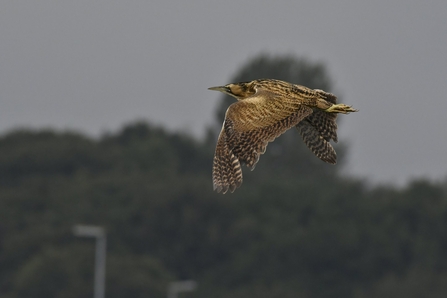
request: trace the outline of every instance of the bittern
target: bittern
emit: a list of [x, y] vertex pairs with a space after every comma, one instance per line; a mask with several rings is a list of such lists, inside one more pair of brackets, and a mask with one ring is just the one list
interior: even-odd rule
[[337, 129], [336, 118], [338, 113], [346, 114], [358, 111], [344, 104], [336, 104], [336, 95], [317, 89], [312, 89], [302, 86], [274, 79], [259, 79], [249, 82], [230, 83], [224, 86], [211, 87], [209, 90], [219, 91], [236, 98], [238, 102], [231, 104], [226, 112], [224, 122], [217, 143], [213, 164], [213, 186], [215, 191], [226, 193], [229, 189], [232, 193], [243, 181], [242, 175], [241, 164], [245, 164], [249, 168], [253, 170], [260, 157], [265, 151], [268, 144], [293, 126], [297, 128], [307, 146], [317, 157], [326, 162], [332, 164], [336, 164], [336, 153], [329, 141], [337, 142]]

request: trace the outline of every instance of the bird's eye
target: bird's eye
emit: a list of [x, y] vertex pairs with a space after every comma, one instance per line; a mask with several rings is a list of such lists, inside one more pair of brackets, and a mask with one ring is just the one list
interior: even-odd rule
[[247, 94], [251, 95], [255, 93], [256, 93], [256, 91], [253, 85], [247, 85], [246, 87], [245, 85], [245, 90], [244, 90]]

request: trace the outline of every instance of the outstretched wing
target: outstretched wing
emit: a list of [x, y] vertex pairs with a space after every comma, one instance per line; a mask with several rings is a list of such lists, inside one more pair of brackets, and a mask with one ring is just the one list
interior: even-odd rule
[[[314, 107], [313, 113], [297, 124], [296, 126], [302, 137], [304, 142], [311, 151], [319, 158], [324, 161], [332, 164], [336, 164], [336, 153], [332, 146], [329, 142], [332, 138], [333, 142], [337, 142], [337, 125], [336, 123], [337, 113], [328, 113]], [[320, 97], [333, 104], [336, 104], [336, 96], [321, 90], [315, 90]]]
[[226, 125], [227, 121], [225, 120], [223, 127], [220, 133], [216, 147], [215, 154], [213, 162], [213, 172], [212, 176], [213, 180], [213, 187], [217, 192], [221, 192], [226, 193], [228, 189], [232, 192], [241, 185], [242, 181], [242, 172], [240, 162], [238, 158], [234, 154], [230, 148], [227, 139], [227, 135], [224, 128]]
[[296, 125], [296, 126], [302, 137], [304, 142], [307, 146], [317, 157], [326, 162], [332, 164], [336, 164], [336, 157], [337, 159], [336, 153], [332, 146], [322, 135], [315, 126], [311, 125], [311, 123], [305, 119]]
[[[313, 126], [318, 133], [324, 140], [328, 141], [332, 140], [336, 143], [338, 141], [337, 132], [337, 125], [336, 121], [337, 115], [336, 113], [328, 113], [318, 109], [314, 108], [312, 114], [305, 118], [302, 122], [308, 122], [312, 126]], [[302, 123], [300, 122], [297, 126], [298, 126]]]
[[[337, 135], [337, 126], [336, 121], [338, 113], [328, 113], [323, 111], [319, 109], [314, 108], [314, 112], [305, 119], [313, 126], [326, 141], [330, 141], [331, 139], [335, 142], [339, 141], [338, 140]], [[333, 103], [331, 104], [336, 104], [337, 98], [336, 96], [330, 93], [317, 89], [316, 92], [319, 96], [328, 102]]]
[[255, 96], [233, 104], [228, 108], [223, 126], [217, 143], [213, 166], [213, 181], [214, 189], [219, 192], [234, 191], [242, 182], [242, 177], [241, 164], [246, 164], [249, 168], [253, 170], [261, 154], [265, 152], [268, 143], [272, 141], [290, 128], [296, 125], [303, 119], [312, 113], [312, 109], [301, 104], [299, 100], [285, 99], [271, 93], [263, 92], [259, 92]]

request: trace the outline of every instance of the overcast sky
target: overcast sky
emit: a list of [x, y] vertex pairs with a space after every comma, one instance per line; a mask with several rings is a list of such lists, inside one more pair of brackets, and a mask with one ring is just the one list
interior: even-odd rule
[[373, 182], [405, 183], [418, 176], [442, 180], [447, 174], [447, 39], [447, 5], [445, 0], [431, 1], [402, 0], [372, 1], [243, 1], [239, 0], [139, 1], [8, 1], [0, 1], [0, 134], [18, 127], [74, 129], [96, 137], [107, 131], [115, 132], [124, 124], [139, 119], [201, 136], [206, 126], [212, 123], [219, 96], [216, 92], [208, 91], [207, 87], [225, 84], [249, 58], [262, 52], [277, 54], [293, 54], [326, 63], [337, 94], [347, 103], [359, 109], [359, 113], [344, 116], [339, 131], [339, 140], [349, 143], [348, 172]]

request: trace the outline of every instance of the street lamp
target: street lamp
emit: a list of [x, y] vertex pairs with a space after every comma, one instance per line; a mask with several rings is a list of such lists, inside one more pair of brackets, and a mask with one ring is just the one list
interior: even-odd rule
[[73, 226], [73, 233], [77, 236], [92, 237], [96, 238], [95, 261], [94, 286], [94, 298], [104, 298], [105, 294], [105, 276], [106, 254], [106, 235], [105, 231], [102, 227], [96, 226], [78, 225]]
[[168, 294], [167, 298], [176, 298], [178, 297], [178, 293], [182, 292], [186, 292], [195, 290], [197, 286], [197, 282], [190, 280], [186, 280], [188, 281], [171, 282], [169, 285], [168, 290]]

